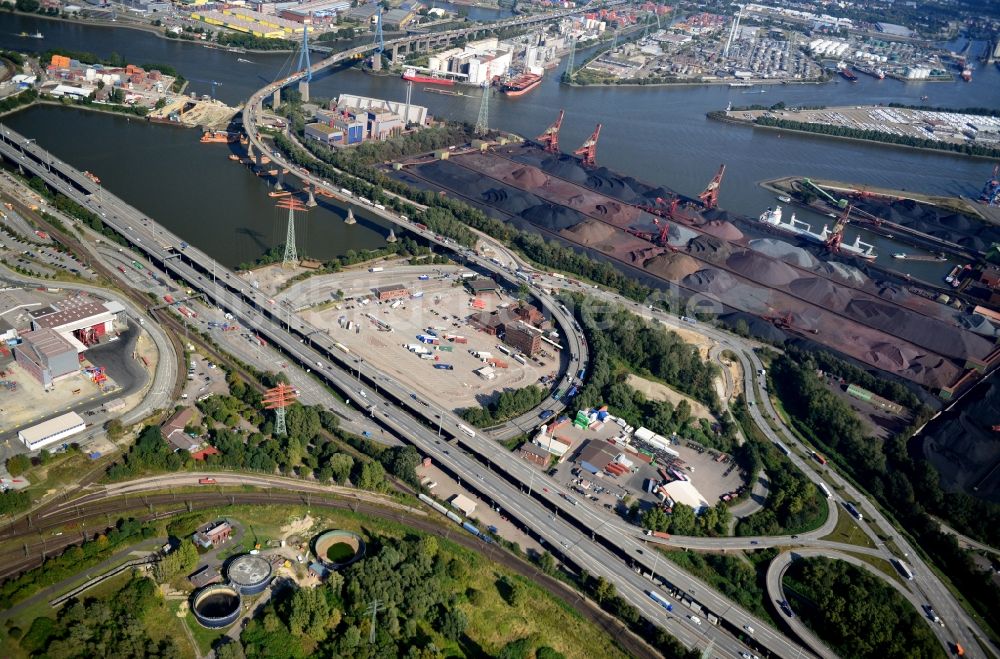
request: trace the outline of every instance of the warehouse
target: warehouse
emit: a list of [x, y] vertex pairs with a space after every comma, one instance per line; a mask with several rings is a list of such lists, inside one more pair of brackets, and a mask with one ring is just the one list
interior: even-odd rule
[[22, 333], [22, 342], [14, 347], [14, 354], [17, 364], [47, 388], [52, 386], [58, 381], [79, 372], [80, 368], [77, 348], [61, 335], [51, 329], [40, 329]]
[[476, 503], [464, 495], [460, 494], [456, 494], [449, 502], [450, 505], [465, 514], [467, 517], [473, 515], [477, 507]]
[[370, 97], [359, 96], [351, 94], [340, 94], [337, 100], [336, 107], [343, 107], [356, 108], [360, 110], [367, 110], [373, 108], [379, 108], [387, 110], [401, 117], [405, 117], [407, 123], [422, 126], [427, 123], [429, 116], [427, 107], [411, 104], [407, 106], [404, 102], [388, 100]]
[[124, 307], [116, 301], [103, 301], [85, 296], [78, 296], [65, 299], [30, 312], [33, 330], [51, 329], [60, 334], [71, 343], [80, 342], [77, 346], [78, 352], [83, 352], [90, 346], [100, 341], [102, 337], [113, 331], [114, 321], [124, 313]]
[[83, 431], [86, 425], [81, 417], [76, 412], [70, 412], [31, 427], [18, 431], [18, 439], [31, 451], [38, 450], [60, 442], [64, 439]]

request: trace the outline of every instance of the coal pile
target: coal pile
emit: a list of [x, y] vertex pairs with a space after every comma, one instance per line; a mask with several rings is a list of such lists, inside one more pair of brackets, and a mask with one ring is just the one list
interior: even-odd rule
[[645, 263], [646, 269], [655, 274], [670, 281], [677, 282], [696, 272], [703, 267], [700, 262], [690, 256], [680, 253], [669, 253], [652, 259]]
[[803, 277], [790, 283], [789, 288], [793, 294], [825, 309], [840, 311], [846, 308], [854, 298], [849, 290], [835, 285], [827, 279], [816, 277]]
[[698, 227], [703, 232], [722, 239], [732, 241], [737, 241], [742, 239], [744, 235], [736, 226], [727, 221], [715, 220], [706, 223]]
[[578, 212], [566, 207], [544, 202], [527, 209], [520, 213], [522, 217], [535, 224], [557, 232], [574, 226], [585, 220], [584, 216]]
[[731, 245], [716, 238], [708, 236], [700, 235], [688, 243], [687, 249], [689, 253], [703, 259], [715, 261], [726, 259], [732, 251]]
[[816, 268], [820, 263], [811, 253], [804, 249], [780, 240], [772, 239], [757, 239], [749, 242], [748, 246], [755, 251], [768, 256], [802, 268]]
[[727, 259], [726, 264], [735, 271], [751, 280], [773, 287], [784, 286], [799, 278], [799, 273], [785, 263], [773, 260], [752, 251], [748, 250], [733, 254]]

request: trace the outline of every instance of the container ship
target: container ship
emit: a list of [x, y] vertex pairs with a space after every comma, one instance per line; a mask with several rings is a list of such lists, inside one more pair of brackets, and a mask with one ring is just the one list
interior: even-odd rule
[[539, 85], [542, 80], [541, 76], [531, 73], [524, 73], [501, 84], [501, 92], [509, 96], [519, 96], [527, 93]]
[[[816, 233], [808, 223], [798, 220], [793, 212], [788, 222], [782, 222], [782, 210], [780, 204], [773, 210], [769, 208], [759, 216], [758, 221], [779, 232], [799, 236], [816, 243], [826, 244], [832, 233], [828, 226], [824, 225], [822, 232]], [[853, 243], [841, 243], [840, 251], [865, 260], [872, 261], [877, 258], [873, 245], [862, 242], [859, 234]]]
[[405, 80], [422, 83], [450, 86], [454, 86], [454, 80], [428, 75], [421, 75], [416, 72], [415, 69], [409, 68], [404, 70], [402, 77]]
[[842, 65], [839, 70], [839, 74], [845, 79], [853, 83], [858, 81], [858, 77], [845, 65]]

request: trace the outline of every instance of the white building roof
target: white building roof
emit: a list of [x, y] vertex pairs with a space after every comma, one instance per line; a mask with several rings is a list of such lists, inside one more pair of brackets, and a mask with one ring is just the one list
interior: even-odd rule
[[663, 486], [669, 497], [675, 501], [692, 507], [696, 513], [709, 506], [709, 504], [690, 481], [673, 481]]
[[474, 501], [462, 494], [456, 494], [449, 502], [451, 506], [461, 511], [467, 516], [471, 516], [475, 511], [477, 505]]
[[31, 450], [41, 448], [85, 429], [84, 420], [75, 412], [69, 412], [62, 415], [25, 429], [18, 431], [19, 439]]

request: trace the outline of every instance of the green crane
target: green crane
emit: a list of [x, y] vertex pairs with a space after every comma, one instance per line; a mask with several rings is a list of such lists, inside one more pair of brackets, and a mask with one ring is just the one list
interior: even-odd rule
[[847, 207], [848, 203], [847, 199], [836, 199], [823, 189], [808, 178], [803, 178], [802, 183], [816, 191], [821, 196], [837, 207], [843, 209]]

